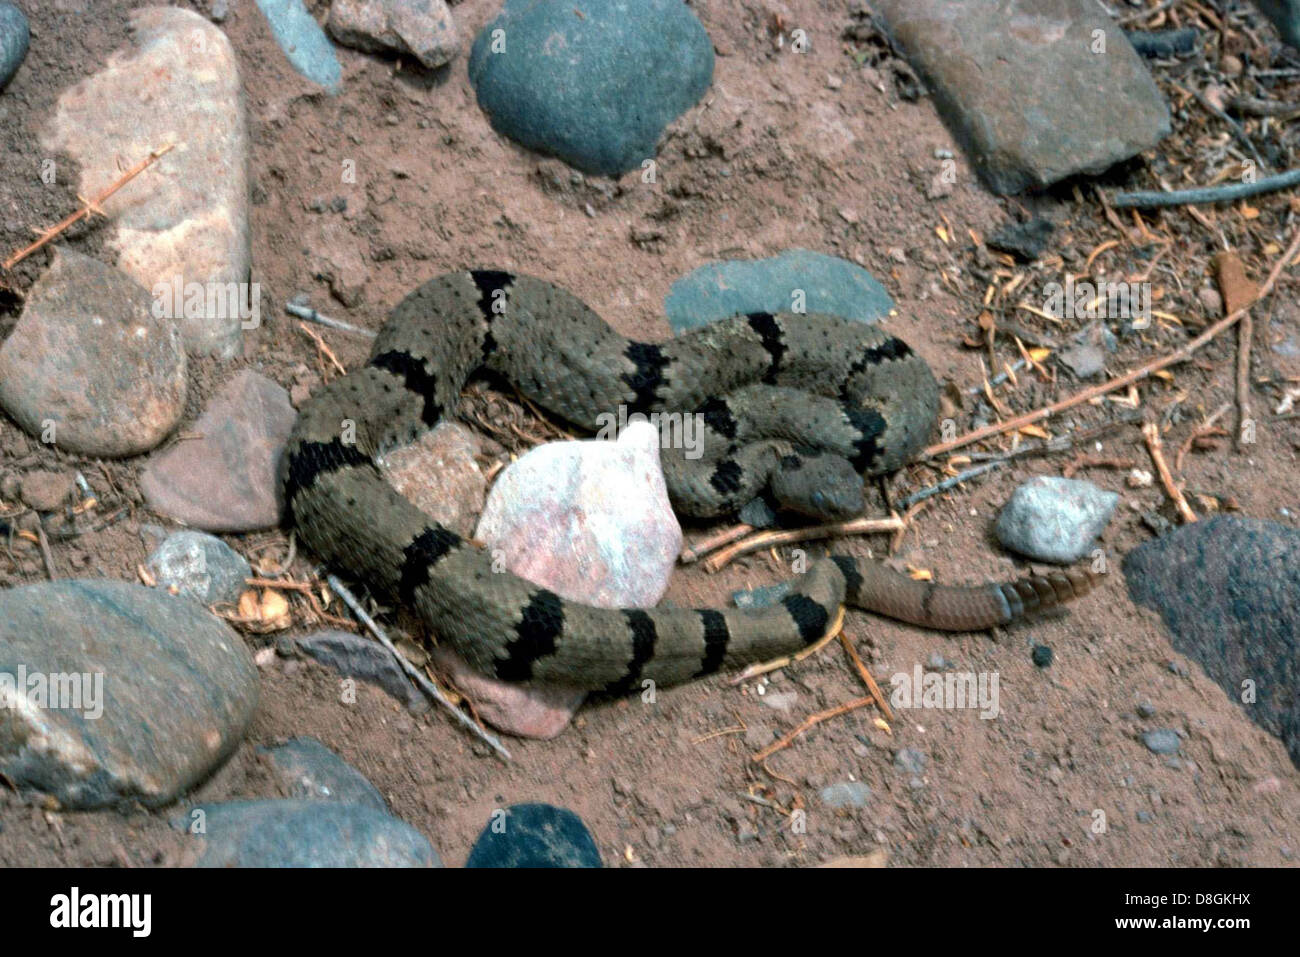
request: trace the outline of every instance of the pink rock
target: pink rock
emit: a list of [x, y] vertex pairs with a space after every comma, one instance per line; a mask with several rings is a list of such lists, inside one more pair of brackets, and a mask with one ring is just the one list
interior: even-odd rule
[[449, 678], [454, 686], [470, 699], [479, 718], [501, 731], [521, 737], [545, 740], [553, 738], [563, 731], [585, 699], [587, 692], [577, 689], [506, 683], [483, 675], [473, 669], [447, 647], [435, 648], [432, 658], [435, 667]]
[[141, 478], [141, 488], [151, 509], [191, 526], [213, 532], [239, 532], [276, 526], [281, 521], [282, 496], [277, 475], [278, 463], [296, 416], [285, 390], [260, 374], [246, 369], [235, 376], [215, 395], [191, 431], [199, 437], [181, 441], [153, 460]]
[[659, 432], [646, 423], [633, 423], [615, 443], [594, 440], [550, 443], [534, 448], [503, 471], [492, 488], [475, 537], [502, 552], [508, 569], [565, 597], [602, 607], [652, 607], [662, 597], [681, 549], [682, 533], [670, 504], [659, 461]]
[[[671, 508], [659, 463], [659, 432], [645, 423], [630, 425], [616, 443], [588, 441], [550, 443], [533, 449], [502, 472], [490, 494], [475, 537], [500, 551], [508, 569], [569, 599], [603, 607], [651, 607], [664, 592], [681, 547], [681, 529]], [[581, 690], [504, 683], [472, 671], [447, 649], [440, 649], [435, 659], [470, 698], [482, 719], [503, 731], [523, 737], [552, 738], [563, 730], [586, 696]]]

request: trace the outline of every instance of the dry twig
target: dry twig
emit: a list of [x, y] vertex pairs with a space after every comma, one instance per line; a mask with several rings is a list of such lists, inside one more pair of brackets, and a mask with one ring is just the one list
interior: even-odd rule
[[73, 225], [96, 214], [105, 216], [100, 205], [160, 158], [172, 150], [176, 144], [168, 144], [150, 153], [148, 157], [126, 172], [110, 186], [90, 200], [82, 199], [83, 207], [54, 226], [38, 231], [40, 238], [30, 245], [12, 254], [3, 264], [3, 268], [8, 270], [44, 246]]
[[759, 532], [716, 552], [702, 563], [708, 572], [716, 572], [740, 555], [764, 548], [809, 540], [856, 534], [892, 533], [904, 527], [902, 520], [897, 514], [885, 519], [858, 518], [842, 522], [789, 530]]
[[1190, 507], [1174, 480], [1162, 450], [1162, 442], [1157, 424], [1153, 422], [1143, 424], [1142, 433], [1161, 482], [1170, 498], [1174, 503], [1179, 513], [1186, 522], [1196, 522], [1197, 517]]
[[408, 676], [432, 698], [450, 712], [456, 720], [488, 745], [505, 761], [510, 761], [511, 757], [498, 738], [482, 728], [460, 709], [424, 674], [400, 653], [383, 630], [364, 609], [359, 602], [335, 575], [331, 574], [326, 577], [329, 584], [373, 635], [377, 638]]
[[[1145, 364], [1105, 383], [1090, 387], [1059, 401], [1000, 423], [992, 423], [950, 441], [936, 444], [922, 451], [921, 457], [930, 457], [948, 452], [987, 438], [1047, 419], [1053, 415], [1142, 380], [1167, 367], [1187, 360], [1193, 353], [1235, 324], [1245, 315], [1249, 307], [1244, 307], [1231, 313], [1209, 327], [1199, 336], [1165, 356]], [[1283, 270], [1300, 250], [1300, 230], [1287, 249], [1275, 262], [1267, 278], [1260, 288], [1256, 302], [1268, 295], [1276, 284]]]

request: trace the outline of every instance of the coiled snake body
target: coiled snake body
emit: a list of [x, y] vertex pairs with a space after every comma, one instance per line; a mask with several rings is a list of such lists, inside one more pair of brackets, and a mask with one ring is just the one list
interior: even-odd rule
[[789, 653], [821, 638], [844, 602], [935, 630], [981, 630], [1066, 601], [1092, 588], [1091, 574], [1070, 569], [1011, 583], [963, 587], [915, 581], [880, 564], [840, 555], [815, 563], [780, 603], [760, 610], [606, 609], [581, 605], [509, 573], [493, 571], [491, 553], [431, 520], [386, 483], [373, 457], [433, 426], [453, 411], [464, 383], [480, 368], [506, 376], [526, 396], [577, 425], [595, 430], [603, 413], [698, 412], [703, 421], [705, 455], [696, 461], [664, 449], [665, 474], [677, 509], [704, 516], [736, 509], [764, 486], [785, 487], [792, 505], [834, 514], [862, 510], [861, 492], [809, 488], [807, 475], [871, 474], [896, 469], [922, 446], [936, 418], [937, 386], [928, 366], [904, 344], [871, 326], [825, 315], [753, 314], [716, 322], [660, 345], [627, 341], [573, 295], [539, 279], [484, 270], [446, 274], [426, 283], [398, 304], [376, 340], [369, 364], [321, 388], [301, 409], [281, 465], [287, 512], [303, 541], [321, 557], [416, 609], [437, 635], [480, 671], [508, 681], [530, 680], [617, 692], [638, 688], [644, 679], [665, 685]]

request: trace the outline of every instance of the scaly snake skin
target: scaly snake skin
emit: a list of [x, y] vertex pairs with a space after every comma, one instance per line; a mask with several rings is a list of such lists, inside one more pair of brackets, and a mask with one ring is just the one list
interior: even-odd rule
[[494, 572], [490, 553], [431, 520], [385, 482], [373, 459], [384, 450], [408, 442], [452, 413], [466, 380], [481, 368], [505, 376], [528, 398], [577, 425], [595, 430], [602, 412], [700, 411], [711, 453], [695, 463], [665, 449], [665, 472], [676, 507], [701, 515], [734, 509], [814, 448], [866, 475], [899, 468], [923, 445], [936, 417], [938, 389], [930, 369], [907, 345], [873, 327], [827, 315], [753, 314], [720, 321], [661, 344], [636, 343], [619, 335], [576, 297], [544, 281], [495, 270], [449, 273], [429, 281], [398, 304], [376, 340], [369, 364], [319, 389], [301, 410], [281, 464], [287, 514], [305, 544], [329, 562], [417, 610], [433, 631], [478, 670], [504, 680], [541, 682], [624, 693], [649, 680], [664, 685], [791, 653], [821, 638], [844, 602], [934, 630], [982, 630], [1087, 593], [1095, 581], [1088, 571], [1066, 570], [1000, 585], [957, 587], [913, 580], [880, 564], [838, 555], [815, 563], [780, 603], [760, 610], [606, 609], [578, 604], [508, 572]]

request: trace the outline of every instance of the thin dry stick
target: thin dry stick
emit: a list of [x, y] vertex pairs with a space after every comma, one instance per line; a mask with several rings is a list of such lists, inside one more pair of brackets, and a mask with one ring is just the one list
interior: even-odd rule
[[74, 224], [95, 214], [104, 215], [101, 204], [159, 159], [174, 148], [175, 144], [168, 144], [151, 152], [148, 157], [126, 172], [109, 187], [90, 200], [82, 199], [83, 207], [55, 225], [39, 232], [40, 238], [29, 246], [14, 253], [3, 263], [3, 268], [8, 270], [51, 241]]
[[1226, 413], [1231, 407], [1231, 403], [1225, 402], [1200, 425], [1193, 432], [1181, 445], [1175, 459], [1175, 469], [1181, 473], [1185, 456], [1192, 448], [1196, 440], [1212, 432], [1214, 428], [1214, 423]]
[[[921, 453], [922, 458], [933, 457], [993, 436], [1044, 420], [1058, 413], [1142, 380], [1163, 369], [1188, 359], [1190, 355], [1240, 320], [1249, 311], [1250, 304], [1235, 311], [1210, 327], [1201, 335], [1164, 357], [1143, 365], [1111, 381], [1094, 386], [1059, 401], [1006, 421], [985, 426], [950, 441], [930, 446]], [[1287, 249], [1275, 263], [1254, 301], [1260, 301], [1271, 292], [1282, 271], [1300, 250], [1300, 230]]]
[[1196, 522], [1197, 517], [1186, 501], [1181, 491], [1176, 485], [1162, 450], [1162, 441], [1156, 423], [1148, 422], [1142, 426], [1142, 433], [1161, 482], [1180, 514], [1186, 522]]
[[36, 531], [41, 552], [48, 576], [51, 581], [56, 580], [58, 576], [54, 560], [46, 533], [42, 524], [38, 521], [36, 524]]
[[682, 564], [690, 564], [698, 560], [705, 555], [723, 546], [731, 543], [755, 530], [753, 526], [742, 523], [713, 534], [685, 549], [678, 558]]
[[731, 679], [729, 683], [734, 686], [764, 674], [775, 671], [802, 660], [818, 652], [841, 632], [845, 616], [845, 608], [841, 605], [838, 609], [835, 619], [821, 638], [792, 655], [784, 656], [764, 662], [749, 665], [738, 675]]
[[885, 519], [858, 518], [844, 522], [783, 531], [764, 531], [717, 551], [702, 563], [705, 569], [711, 573], [716, 572], [740, 555], [767, 547], [809, 540], [855, 534], [892, 533], [903, 527], [903, 521], [897, 514]]
[[1240, 451], [1246, 442], [1247, 431], [1250, 426], [1251, 413], [1249, 372], [1253, 334], [1253, 317], [1248, 313], [1242, 317], [1238, 330], [1238, 350], [1236, 370], [1236, 395], [1238, 410], [1237, 428], [1234, 443], [1236, 449]]
[[867, 687], [883, 716], [891, 723], [895, 720], [894, 716], [876, 681], [860, 658], [848, 634], [841, 629], [839, 637], [861, 679]]
[[387, 650], [402, 668], [426, 693], [450, 712], [457, 721], [486, 743], [505, 761], [511, 761], [510, 754], [496, 737], [477, 725], [474, 721], [447, 698], [445, 694], [399, 652], [381, 628], [364, 609], [359, 602], [335, 575], [328, 574], [327, 582]]
[[751, 757], [753, 763], [761, 763], [773, 754], [789, 746], [797, 737], [818, 724], [829, 719], [875, 703], [875, 698], [869, 695], [814, 714], [805, 719], [791, 732], [776, 742]]
[[338, 359], [332, 350], [324, 341], [319, 334], [304, 322], [300, 321], [298, 324], [299, 328], [313, 340], [322, 354], [326, 356], [332, 364], [341, 375], [345, 375], [347, 370]]

